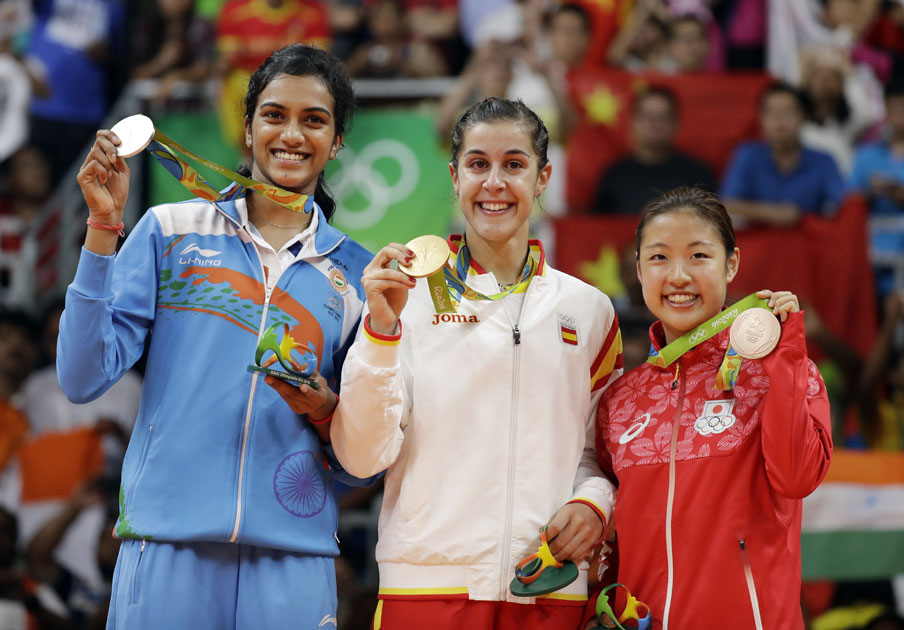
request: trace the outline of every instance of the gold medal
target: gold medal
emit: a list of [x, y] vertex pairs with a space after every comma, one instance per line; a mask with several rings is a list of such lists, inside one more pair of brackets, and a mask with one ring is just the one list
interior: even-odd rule
[[739, 356], [749, 359], [759, 359], [765, 357], [776, 347], [781, 335], [781, 326], [775, 315], [769, 310], [762, 308], [752, 308], [741, 312], [730, 327], [730, 343]]
[[110, 130], [120, 139], [121, 143], [116, 149], [118, 157], [127, 158], [136, 155], [145, 149], [155, 136], [155, 128], [150, 118], [142, 114], [136, 114], [119, 121]]
[[415, 254], [408, 265], [399, 263], [399, 269], [412, 278], [428, 277], [440, 271], [448, 261], [450, 250], [446, 240], [438, 236], [432, 235], [425, 235], [412, 240], [405, 246]]

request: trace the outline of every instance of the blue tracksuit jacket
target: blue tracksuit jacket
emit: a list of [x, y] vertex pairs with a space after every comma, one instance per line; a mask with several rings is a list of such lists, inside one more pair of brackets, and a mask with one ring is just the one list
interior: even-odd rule
[[64, 393], [76, 403], [94, 399], [107, 389], [141, 356], [148, 334], [150, 344], [140, 410], [123, 466], [117, 536], [168, 541], [210, 541], [233, 542], [318, 555], [337, 555], [337, 508], [329, 469], [343, 481], [352, 482], [303, 417], [297, 416], [260, 375], [246, 370], [254, 360], [259, 333], [274, 323], [286, 323], [295, 341], [309, 348], [305, 361], [316, 357], [317, 368], [336, 390], [342, 362], [356, 330], [365, 299], [359, 278], [372, 255], [329, 224], [311, 199], [320, 221], [312, 246], [305, 246], [273, 287], [268, 288], [261, 260], [231, 201], [214, 203], [193, 200], [154, 207], [140, 220], [115, 257], [100, 257], [83, 249], [74, 282], [68, 288], [58, 344], [58, 373]]

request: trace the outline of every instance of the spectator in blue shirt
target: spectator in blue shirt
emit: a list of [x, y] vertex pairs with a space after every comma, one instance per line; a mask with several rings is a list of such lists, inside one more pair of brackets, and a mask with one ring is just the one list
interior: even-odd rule
[[855, 154], [854, 163], [849, 181], [849, 188], [870, 197], [870, 212], [875, 215], [900, 215], [904, 210], [904, 83], [893, 83], [885, 87], [885, 99], [887, 116], [885, 136], [879, 141], [862, 145]]
[[777, 82], [766, 89], [760, 99], [760, 123], [765, 140], [742, 144], [736, 151], [723, 179], [722, 194], [726, 206], [733, 218], [784, 227], [796, 225], [803, 214], [825, 214], [838, 204], [843, 195], [844, 184], [836, 164], [830, 155], [801, 146], [800, 135], [805, 119], [805, 103], [799, 92], [787, 84]]
[[[904, 217], [904, 84], [895, 82], [885, 87], [885, 101], [887, 116], [884, 138], [876, 142], [863, 145], [857, 150], [848, 184], [850, 190], [864, 194], [870, 199], [870, 216]], [[904, 231], [887, 226], [872, 230], [870, 243], [876, 275], [879, 297], [886, 295], [895, 285], [894, 269], [904, 252]]]

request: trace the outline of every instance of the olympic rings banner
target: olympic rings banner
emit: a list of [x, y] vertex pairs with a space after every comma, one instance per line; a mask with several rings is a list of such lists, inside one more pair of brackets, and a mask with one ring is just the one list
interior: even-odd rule
[[338, 207], [333, 223], [339, 229], [351, 235], [362, 245], [375, 252], [391, 241], [404, 243], [419, 235], [434, 234], [445, 237], [448, 232], [453, 212], [457, 209], [448, 169], [449, 156], [448, 149], [440, 144], [435, 129], [435, 119], [431, 110], [393, 109], [359, 110], [336, 160], [326, 168], [326, 180], [336, 199]]
[[[338, 205], [332, 224], [372, 251], [376, 251], [392, 240], [403, 243], [423, 234], [447, 235], [456, 208], [448, 170], [448, 148], [441, 145], [435, 132], [432, 112], [401, 109], [363, 110], [357, 112], [337, 159], [327, 166], [326, 183]], [[222, 140], [216, 117], [207, 112], [155, 116], [155, 123], [173, 137], [186, 139], [186, 144], [196, 153], [226, 166], [237, 167], [242, 161], [242, 154]], [[187, 198], [186, 189], [155, 163], [150, 168], [149, 206]], [[211, 172], [210, 183], [216, 188], [223, 188], [230, 182]]]

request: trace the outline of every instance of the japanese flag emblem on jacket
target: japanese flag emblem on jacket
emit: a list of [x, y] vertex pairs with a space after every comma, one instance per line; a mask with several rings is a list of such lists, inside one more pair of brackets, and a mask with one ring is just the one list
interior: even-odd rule
[[725, 400], [707, 401], [704, 406], [702, 414], [696, 421], [694, 426], [697, 432], [704, 436], [721, 433], [732, 426], [737, 420], [736, 416], [732, 413], [735, 402], [734, 399]]

